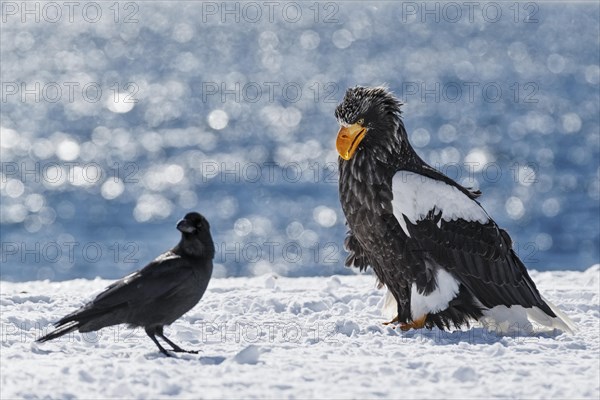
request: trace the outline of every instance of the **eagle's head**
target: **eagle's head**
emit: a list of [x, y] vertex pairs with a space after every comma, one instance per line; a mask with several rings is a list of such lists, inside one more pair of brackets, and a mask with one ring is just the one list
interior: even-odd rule
[[336, 108], [335, 115], [341, 127], [337, 136], [336, 147], [341, 157], [346, 160], [350, 160], [356, 152], [364, 150], [383, 151], [394, 153], [399, 152], [403, 140], [402, 135], [398, 133], [398, 129], [401, 124], [401, 103], [386, 87], [365, 87], [357, 86], [347, 90], [343, 100]]

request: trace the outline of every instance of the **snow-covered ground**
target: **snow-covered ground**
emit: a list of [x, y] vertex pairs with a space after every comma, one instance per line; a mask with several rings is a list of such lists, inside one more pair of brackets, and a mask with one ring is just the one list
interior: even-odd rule
[[527, 265], [538, 270], [583, 269], [600, 262], [600, 94], [599, 40], [600, 1], [437, 1], [429, 5], [422, 1], [97, 1], [93, 2], [35, 1], [31, 5], [17, 0], [0, 2], [0, 79], [2, 83], [0, 117], [0, 217], [3, 257], [0, 279], [10, 281], [116, 278], [131, 267], [131, 259], [150, 260], [171, 240], [176, 221], [191, 210], [200, 211], [209, 219], [219, 249], [215, 261], [226, 276], [252, 276], [273, 273], [288, 277], [345, 274], [341, 245], [346, 229], [338, 195], [335, 108], [349, 86], [387, 84], [402, 101], [404, 121], [412, 144], [425, 161], [464, 185], [482, 190], [481, 203], [498, 224], [512, 234], [516, 250]]
[[168, 329], [166, 335], [185, 348], [203, 350], [198, 355], [186, 354], [168, 358], [160, 354], [141, 329], [129, 330], [124, 327], [106, 328], [97, 334], [75, 334], [41, 345], [33, 342], [55, 320], [76, 308], [108, 284], [105, 280], [77, 280], [58, 282], [1, 283], [2, 305], [1, 398], [212, 398], [536, 398], [598, 398], [600, 394], [599, 311], [600, 265], [582, 271], [531, 272], [544, 295], [571, 316], [580, 328], [575, 335], [564, 334], [503, 337], [479, 327], [450, 334], [438, 330], [401, 333], [383, 325], [379, 310], [383, 292], [374, 288], [373, 276], [347, 276], [286, 278], [269, 275], [252, 278], [214, 279], [200, 304]]

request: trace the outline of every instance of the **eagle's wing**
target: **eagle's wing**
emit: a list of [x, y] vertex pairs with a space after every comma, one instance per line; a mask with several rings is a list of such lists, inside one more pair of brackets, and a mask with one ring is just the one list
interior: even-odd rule
[[[393, 197], [392, 204], [394, 215], [407, 236], [416, 258], [425, 260], [426, 264], [449, 273], [488, 309], [502, 304], [506, 306], [518, 305], [528, 308], [536, 306], [552, 317], [556, 316], [540, 295], [524, 266], [512, 248], [512, 242], [506, 231], [500, 229], [468, 191], [449, 179], [434, 179], [430, 176], [435, 172], [429, 171], [427, 176], [407, 171], [398, 171], [393, 179], [392, 186]], [[427, 294], [428, 288], [434, 286], [431, 281], [440, 275], [429, 274], [416, 281], [418, 293]]]

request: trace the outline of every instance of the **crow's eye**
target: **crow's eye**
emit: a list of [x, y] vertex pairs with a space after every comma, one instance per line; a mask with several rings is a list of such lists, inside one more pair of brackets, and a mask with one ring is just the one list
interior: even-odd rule
[[364, 118], [360, 118], [356, 123], [360, 125], [364, 125]]

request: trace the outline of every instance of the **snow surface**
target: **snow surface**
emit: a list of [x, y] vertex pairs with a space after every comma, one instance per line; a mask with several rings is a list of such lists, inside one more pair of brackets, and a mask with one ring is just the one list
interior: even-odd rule
[[[218, 247], [216, 262], [221, 276], [259, 276], [269, 272], [285, 276], [347, 274], [340, 245], [346, 230], [338, 199], [335, 107], [349, 86], [388, 84], [404, 103], [403, 116], [410, 139], [422, 158], [463, 185], [482, 190], [481, 203], [498, 224], [512, 234], [516, 250], [527, 266], [540, 270], [565, 268], [582, 270], [600, 261], [600, 93], [600, 68], [598, 64], [600, 2], [479, 2], [367, 1], [287, 1], [206, 1], [91, 1], [87, 17], [82, 2], [36, 1], [26, 8], [23, 1], [5, 1], [0, 28], [0, 78], [4, 98], [0, 110], [0, 220], [5, 253], [0, 279], [13, 281], [118, 278], [131, 268], [130, 259], [150, 260], [172, 242], [175, 222], [191, 209], [202, 212], [210, 221]], [[284, 245], [300, 246], [303, 257], [291, 264]], [[102, 97], [94, 103], [94, 86], [85, 94], [85, 85], [100, 85]], [[295, 3], [301, 7], [301, 21], [292, 21]], [[256, 23], [249, 20], [258, 6], [263, 15]], [[259, 245], [263, 257], [244, 257]], [[264, 242], [277, 242], [273, 258]], [[100, 21], [94, 21], [96, 7], [102, 8]], [[58, 21], [50, 20], [57, 10], [62, 13]], [[226, 11], [245, 10], [241, 17]], [[274, 18], [270, 19], [269, 4], [274, 5]], [[63, 94], [55, 101], [55, 89]], [[302, 89], [297, 99], [293, 88]]]
[[544, 295], [562, 309], [579, 325], [576, 335], [565, 334], [503, 337], [479, 327], [450, 334], [438, 330], [399, 332], [383, 325], [379, 309], [383, 300], [383, 291], [375, 289], [372, 275], [288, 278], [271, 275], [249, 278], [212, 279], [204, 299], [196, 307], [166, 330], [166, 335], [185, 348], [203, 350], [199, 355], [187, 354], [164, 358], [141, 329], [105, 328], [97, 334], [74, 334], [42, 345], [33, 342], [50, 324], [111, 283], [105, 280], [37, 281], [18, 283], [1, 282], [2, 329], [1, 368], [1, 398], [310, 398], [600, 398], [599, 307], [600, 264], [581, 271], [532, 272], [533, 278]]

